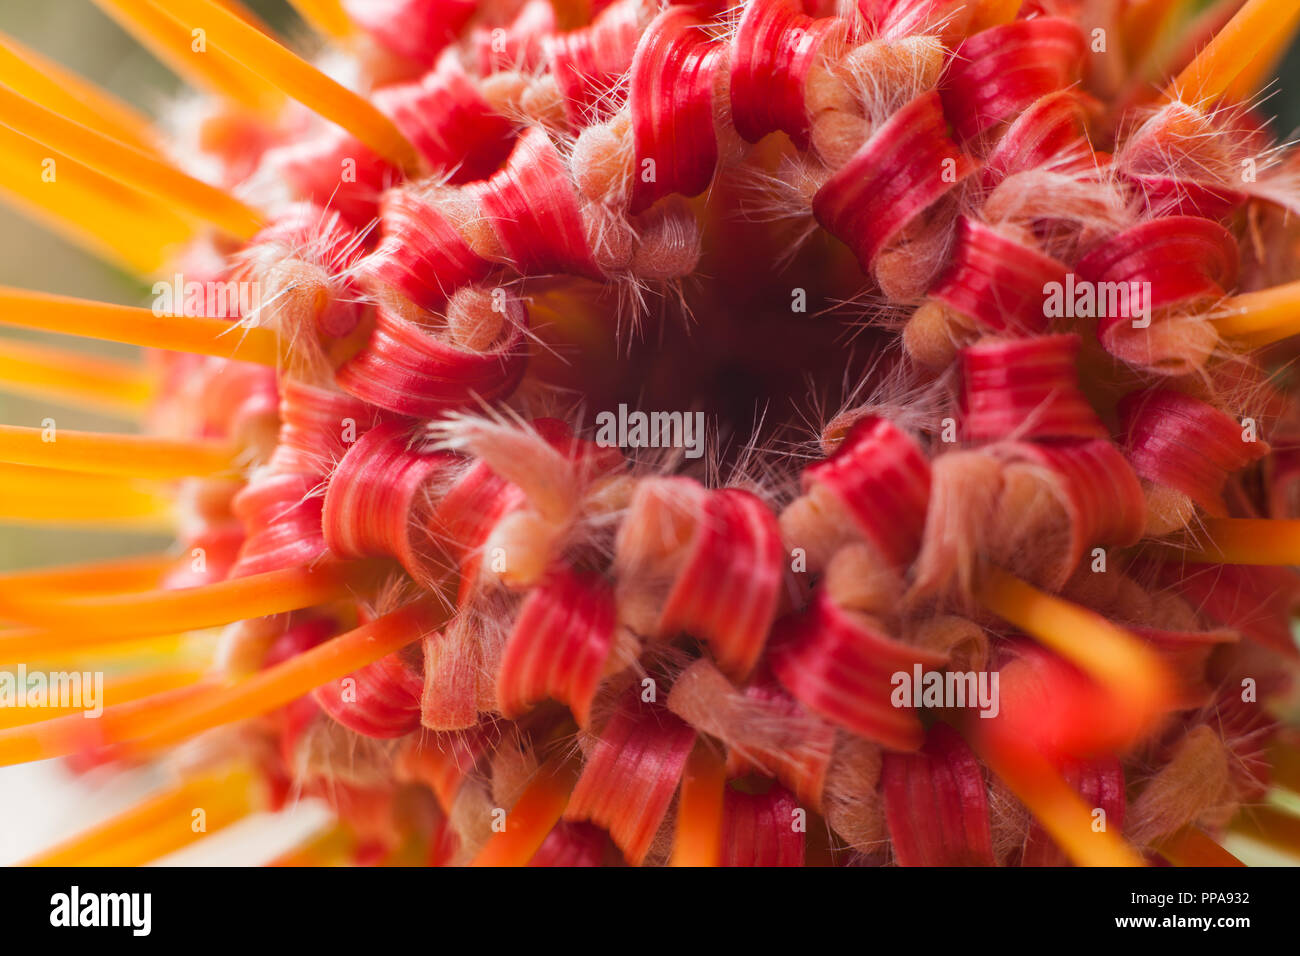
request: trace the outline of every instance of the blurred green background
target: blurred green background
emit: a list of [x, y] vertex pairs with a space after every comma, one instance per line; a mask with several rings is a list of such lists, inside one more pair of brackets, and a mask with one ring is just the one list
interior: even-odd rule
[[[179, 81], [88, 0], [0, 0], [0, 30], [148, 111], [155, 112], [179, 89]], [[0, 284], [138, 305], [148, 303], [148, 286], [0, 206]], [[53, 563], [75, 558], [88, 560], [129, 551], [156, 550], [164, 541], [158, 538], [90, 530], [0, 526], [0, 568]], [[0, 422], [37, 426], [46, 415], [54, 415], [60, 427], [122, 430], [123, 422], [0, 394]], [[1284, 139], [1300, 124], [1300, 52], [1294, 49], [1282, 70], [1280, 87], [1267, 101], [1264, 111], [1278, 117], [1277, 130]], [[304, 35], [305, 28], [285, 0], [246, 0], [247, 4], [290, 40]], [[128, 350], [63, 339], [60, 344], [130, 354]], [[1, 334], [21, 337], [23, 333], [6, 330]]]

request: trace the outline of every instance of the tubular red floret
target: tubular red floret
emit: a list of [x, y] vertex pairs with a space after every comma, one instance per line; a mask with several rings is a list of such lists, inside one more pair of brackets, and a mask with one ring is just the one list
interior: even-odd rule
[[1016, 340], [995, 340], [982, 342], [961, 351], [962, 384], [961, 407], [965, 437], [978, 441], [997, 440], [1012, 437], [1031, 439], [1105, 438], [1109, 434], [1080, 390], [1077, 362], [1080, 340], [1076, 335], [1055, 335]]
[[372, 406], [348, 394], [331, 389], [319, 388], [288, 377], [281, 385], [280, 412], [281, 426], [278, 437], [278, 443], [269, 463], [272, 471], [325, 476], [344, 455], [353, 442], [381, 420], [384, 414]]
[[263, 164], [287, 183], [294, 197], [337, 212], [354, 228], [364, 228], [376, 217], [382, 192], [401, 179], [400, 171], [341, 128], [326, 124], [312, 135], [273, 148], [264, 155]]
[[807, 610], [780, 620], [774, 632], [771, 667], [775, 676], [792, 696], [809, 709], [842, 728], [896, 750], [913, 750], [921, 745], [923, 733], [915, 708], [909, 705], [895, 707], [891, 700], [894, 673], [912, 674], [915, 665], [925, 669], [939, 668], [947, 661], [944, 656], [894, 640], [864, 617], [849, 615], [821, 589]]
[[571, 129], [578, 130], [602, 120], [613, 114], [617, 107], [615, 91], [631, 65], [641, 32], [643, 0], [624, 0], [606, 7], [587, 26], [546, 38], [546, 49], [551, 71], [564, 98], [564, 109]]
[[770, 132], [779, 130], [786, 133], [801, 151], [809, 148], [810, 121], [805, 102], [805, 83], [826, 42], [843, 29], [843, 21], [837, 17], [826, 17], [815, 20], [804, 13], [799, 0], [755, 0], [745, 7], [732, 43], [730, 84], [732, 119], [738, 133], [749, 142], [757, 142]]
[[497, 679], [497, 699], [502, 714], [513, 720], [533, 704], [548, 697], [567, 704], [581, 728], [588, 726], [592, 701], [598, 688], [613, 641], [617, 615], [612, 587], [598, 575], [560, 566], [549, 573], [542, 583], [532, 590], [519, 611], [504, 650]]
[[1048, 322], [1044, 307], [1044, 288], [1048, 283], [1061, 281], [1068, 270], [1064, 264], [973, 219], [963, 217], [960, 222], [956, 247], [949, 265], [929, 291], [929, 296], [991, 331], [1025, 334], [1045, 332]]
[[909, 436], [886, 419], [871, 416], [858, 421], [830, 458], [805, 469], [801, 480], [805, 493], [816, 483], [822, 484], [842, 502], [855, 520], [858, 530], [894, 565], [901, 567], [911, 562], [919, 549], [930, 493], [930, 465], [924, 454]]
[[881, 790], [895, 860], [902, 866], [995, 866], [986, 783], [982, 766], [957, 732], [941, 722], [928, 731], [923, 749], [913, 754], [886, 753], [882, 759]]
[[805, 827], [800, 825], [799, 808], [792, 793], [775, 783], [765, 794], [751, 794], [729, 788], [724, 795], [721, 865], [735, 867], [748, 866], [777, 867], [802, 866], [804, 862]]
[[363, 736], [382, 739], [401, 737], [418, 729], [420, 722], [420, 700], [423, 687], [423, 675], [399, 654], [395, 653], [382, 658], [340, 680], [317, 688], [311, 696], [325, 713], [344, 726]]
[[1231, 476], [1267, 454], [1270, 446], [1261, 440], [1246, 441], [1243, 426], [1223, 412], [1196, 398], [1168, 389], [1157, 388], [1129, 394], [1120, 401], [1119, 412], [1125, 453], [1137, 474], [1154, 484], [1173, 489], [1184, 494], [1211, 516], [1222, 517], [1228, 515], [1222, 492]]
[[[1192, 216], [1168, 216], [1141, 223], [1123, 232], [1089, 252], [1078, 264], [1077, 273], [1101, 289], [1103, 283], [1132, 284], [1150, 283], [1146, 306], [1153, 310], [1222, 297], [1236, 283], [1239, 258], [1236, 241], [1224, 227], [1210, 220]], [[1100, 317], [1098, 333], [1103, 345], [1113, 352], [1115, 332], [1121, 324], [1133, 320], [1122, 308], [1108, 308]]]
[[477, 5], [473, 0], [342, 0], [350, 18], [389, 50], [406, 59], [425, 66], [431, 66], [443, 49], [455, 39], [472, 15]]
[[981, 171], [982, 183], [990, 189], [1010, 175], [1050, 164], [1053, 170], [1061, 172], [1085, 168], [1097, 161], [1085, 138], [1087, 113], [1079, 97], [1073, 90], [1061, 90], [1042, 96], [1020, 114], [997, 140], [986, 159]]
[[385, 193], [379, 215], [382, 237], [378, 247], [359, 265], [358, 276], [368, 282], [393, 289], [420, 307], [429, 310], [441, 309], [454, 292], [486, 277], [493, 265], [475, 253], [455, 223], [448, 219], [430, 195], [418, 189], [394, 189]]
[[695, 527], [694, 541], [664, 606], [659, 623], [659, 634], [686, 632], [706, 641], [721, 670], [739, 681], [749, 673], [760, 656], [776, 613], [783, 573], [783, 555], [779, 528], [771, 511], [753, 495], [737, 489], [720, 489], [707, 494]]
[[628, 98], [632, 122], [636, 163], [629, 210], [636, 215], [663, 197], [676, 192], [691, 198], [705, 190], [711, 182], [718, 158], [718, 146], [714, 120], [715, 74], [722, 65], [726, 47], [711, 38], [703, 27], [708, 23], [689, 6], [677, 5], [664, 10], [642, 34], [631, 66]]
[[604, 827], [629, 863], [639, 865], [644, 861], [676, 792], [696, 737], [692, 729], [662, 707], [641, 702], [639, 687], [626, 695], [593, 746], [565, 813], [565, 819], [574, 822], [590, 821]]
[[348, 393], [387, 410], [413, 417], [433, 417], [442, 412], [504, 397], [512, 393], [523, 376], [528, 355], [525, 333], [527, 314], [521, 301], [505, 296], [506, 328], [499, 343], [484, 352], [461, 348], [431, 334], [400, 315], [392, 305], [384, 302], [377, 308], [375, 326], [365, 347], [336, 372], [336, 383]]
[[505, 166], [482, 185], [479, 194], [484, 214], [505, 251], [512, 267], [522, 275], [535, 275], [556, 272], [596, 278], [601, 276], [587, 241], [576, 191], [563, 160], [545, 132], [533, 127], [520, 136]]
[[[1067, 760], [1061, 770], [1062, 777], [1089, 809], [1104, 811], [1104, 824], [1107, 830], [1122, 832], [1127, 803], [1123, 767], [1117, 758], [1109, 756], [1087, 761]], [[1070, 865], [1066, 856], [1035, 818], [1031, 823], [1018, 864], [1025, 867], [1056, 867]]]
[[445, 174], [447, 182], [460, 183], [485, 178], [497, 170], [509, 155], [514, 139], [514, 126], [509, 119], [494, 111], [453, 55], [443, 55], [436, 68], [417, 81], [385, 87], [374, 94], [374, 102], [393, 122], [428, 162], [432, 170]]
[[321, 528], [323, 500], [319, 492], [323, 479], [316, 475], [287, 473], [266, 475], [249, 483], [233, 499], [232, 510], [244, 527], [246, 538], [240, 550], [238, 561], [231, 570], [231, 578], [286, 568], [308, 566], [320, 560], [327, 553], [327, 544]]
[[528, 867], [595, 867], [603, 864], [608, 838], [601, 828], [588, 823], [575, 823], [562, 820], [553, 828], [529, 862]]
[[470, 42], [479, 75], [486, 76], [499, 70], [515, 69], [527, 71], [541, 66], [544, 60], [545, 40], [556, 32], [555, 11], [549, 0], [527, 0], [507, 27], [479, 27], [474, 30]]
[[409, 424], [391, 421], [371, 429], [352, 446], [331, 475], [325, 496], [322, 520], [325, 538], [334, 554], [348, 558], [394, 556], [415, 579], [428, 583], [436, 574], [440, 553], [427, 529], [432, 508], [430, 485], [453, 464], [454, 458], [446, 453], [424, 453], [412, 448], [413, 437]]
[[915, 98], [879, 127], [855, 155], [815, 193], [812, 209], [819, 223], [853, 250], [864, 271], [869, 271], [877, 255], [910, 223], [975, 169], [975, 165], [950, 138], [938, 94], [931, 92]]
[[1054, 493], [1066, 513], [1069, 525], [1069, 541], [1063, 561], [1055, 577], [1057, 586], [1063, 585], [1088, 550], [1096, 546], [1130, 546], [1140, 539], [1145, 523], [1145, 499], [1138, 477], [1117, 446], [1106, 438], [1082, 441], [1054, 443], [1004, 442], [989, 447], [990, 452], [1005, 462], [1028, 462], [1041, 466], [1050, 474]]
[[955, 53], [944, 85], [943, 100], [945, 108], [962, 140], [971, 140], [1003, 121], [1019, 113], [1043, 96], [1070, 86], [1079, 79], [1087, 46], [1080, 29], [1074, 22], [1060, 17], [1039, 17], [1005, 24], [981, 32], [963, 42]]

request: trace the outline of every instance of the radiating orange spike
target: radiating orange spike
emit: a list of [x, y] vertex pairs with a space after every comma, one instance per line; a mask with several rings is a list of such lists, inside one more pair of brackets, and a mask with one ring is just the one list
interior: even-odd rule
[[228, 442], [203, 439], [174, 439], [128, 434], [101, 433], [8, 425], [0, 425], [0, 462], [100, 475], [165, 480], [194, 476], [234, 475], [240, 450]]
[[1127, 4], [1122, 15], [1124, 49], [1133, 63], [1141, 63], [1152, 52], [1152, 48], [1164, 38], [1170, 25], [1189, 5], [1188, 0], [1148, 0], [1144, 2]]
[[1277, 32], [1290, 32], [1300, 14], [1300, 6], [1293, 0], [1247, 0], [1240, 10], [1165, 90], [1165, 97], [1194, 103], [1218, 99], [1251, 62], [1267, 49], [1270, 40]]
[[544, 764], [506, 817], [504, 830], [494, 833], [471, 864], [477, 867], [522, 867], [530, 861], [562, 816], [577, 779], [576, 767], [558, 754]]
[[82, 593], [124, 592], [146, 590], [156, 587], [163, 576], [177, 564], [177, 556], [164, 552], [98, 561], [28, 569], [0, 573], [0, 595], [13, 594], [29, 594], [35, 591], [53, 591], [61, 594]]
[[156, 590], [119, 594], [59, 597], [55, 599], [39, 591], [26, 595], [0, 593], [0, 615], [46, 631], [0, 634], [0, 659], [12, 659], [11, 643], [39, 643], [43, 636], [55, 644], [88, 646], [105, 641], [189, 631], [316, 606], [346, 597], [351, 586], [366, 580], [373, 570], [363, 564], [326, 563], [313, 568], [299, 567], [276, 570], [189, 588]]
[[671, 865], [675, 867], [715, 867], [719, 865], [722, 843], [723, 807], [725, 787], [725, 764], [707, 743], [698, 741], [689, 758], [681, 785]]
[[[228, 825], [248, 813], [254, 806], [256, 782], [246, 770], [219, 774], [208, 774], [178, 784], [26, 861], [27, 866], [136, 866], [148, 863]], [[194, 828], [194, 810], [204, 810], [204, 830]]]
[[976, 732], [970, 737], [980, 757], [1034, 815], [1051, 837], [1073, 862], [1081, 866], [1117, 866], [1134, 867], [1146, 865], [1138, 853], [1117, 834], [1109, 830], [1094, 831], [1092, 812], [1049, 762], [1036, 753], [996, 746]]
[[1023, 0], [977, 0], [970, 24], [967, 29], [967, 33], [971, 35], [986, 29], [1014, 21], [1023, 3]]
[[422, 161], [417, 151], [390, 119], [364, 98], [341, 85], [292, 52], [221, 8], [210, 0], [149, 0], [153, 9], [180, 23], [187, 29], [205, 29], [210, 43], [232, 56], [293, 98], [351, 133], [379, 155], [411, 174], [421, 171]]
[[1300, 17], [1295, 17], [1291, 23], [1271, 33], [1259, 54], [1255, 56], [1229, 85], [1225, 91], [1225, 99], [1231, 102], [1245, 103], [1256, 97], [1278, 74], [1283, 58], [1295, 39], [1296, 32], [1300, 27]]
[[173, 19], [160, 15], [147, 0], [93, 0], [95, 4], [179, 76], [196, 88], [206, 90], [271, 119], [279, 115], [286, 101], [283, 93], [222, 51], [205, 44], [206, 50], [201, 53], [195, 51], [196, 36]]
[[354, 841], [346, 831], [340, 827], [331, 827], [323, 832], [312, 836], [306, 843], [279, 856], [267, 863], [267, 867], [316, 867], [338, 865], [346, 861], [354, 849]]
[[[97, 706], [108, 706], [135, 701], [179, 688], [195, 685], [203, 677], [200, 671], [184, 668], [171, 668], [108, 678], [104, 680], [102, 700], [92, 702]], [[0, 708], [0, 729], [11, 728], [72, 715], [81, 716], [88, 708], [82, 707], [47, 706], [42, 708], [10, 707]]]
[[95, 255], [142, 275], [152, 273], [166, 262], [174, 249], [194, 237], [196, 225], [152, 197], [134, 190], [0, 124], [0, 195], [7, 203], [46, 228]]
[[1300, 333], [1300, 281], [1228, 298], [1216, 310], [1211, 319], [1221, 336], [1238, 340], [1250, 347], [1259, 347]]
[[248, 239], [262, 227], [264, 218], [259, 211], [221, 189], [190, 176], [162, 159], [135, 149], [97, 131], [68, 119], [0, 85], [0, 121], [11, 129], [28, 136], [118, 181], [170, 203], [204, 221], [212, 223], [236, 238]]
[[159, 714], [143, 710], [131, 714], [116, 728], [135, 750], [149, 751], [168, 746], [208, 730], [268, 713], [332, 681], [337, 680], [415, 641], [444, 624], [449, 614], [447, 602], [427, 599], [403, 607], [233, 684], [209, 689]]
[[139, 364], [43, 345], [7, 339], [0, 346], [0, 390], [122, 417], [135, 418], [154, 393], [153, 380]]
[[138, 481], [16, 465], [0, 465], [0, 521], [26, 525], [45, 525], [113, 528], [151, 533], [173, 530], [176, 515], [174, 498], [165, 488]]
[[1154, 848], [1175, 866], [1182, 867], [1245, 867], [1244, 863], [1195, 826], [1186, 826], [1161, 842]]
[[1272, 805], [1246, 807], [1231, 824], [1231, 831], [1281, 852], [1300, 857], [1300, 816]]
[[88, 337], [148, 347], [213, 356], [274, 366], [279, 362], [280, 350], [275, 333], [268, 329], [246, 328], [218, 319], [182, 316], [158, 316], [150, 309], [96, 302], [0, 286], [0, 324]]
[[1169, 677], [1159, 658], [1135, 636], [1087, 609], [1042, 592], [1012, 575], [997, 569], [991, 569], [977, 596], [988, 609], [1072, 662], [1114, 693], [1116, 699], [1131, 708], [1136, 721], [1146, 722], [1165, 712], [1171, 699]]
[[159, 138], [147, 117], [87, 80], [19, 43], [10, 36], [0, 33], [0, 82], [22, 95], [68, 118], [145, 152], [157, 154]]
[[338, 0], [290, 0], [292, 5], [307, 23], [322, 34], [338, 40], [347, 40], [355, 34], [355, 27]]
[[[1291, 565], [1300, 564], [1300, 520], [1277, 519], [1205, 518], [1203, 535], [1197, 535], [1197, 543], [1178, 555], [1188, 561], [1200, 563], [1220, 563], [1258, 566]], [[1202, 540], [1206, 542], [1203, 546], [1198, 546]]]

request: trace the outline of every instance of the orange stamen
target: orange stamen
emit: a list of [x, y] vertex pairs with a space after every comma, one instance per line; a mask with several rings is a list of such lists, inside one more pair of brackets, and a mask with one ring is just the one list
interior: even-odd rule
[[223, 441], [196, 439], [173, 439], [127, 434], [111, 434], [7, 425], [0, 425], [0, 462], [91, 474], [159, 480], [196, 476], [234, 474], [239, 449]]
[[345, 830], [339, 827], [333, 827], [312, 837], [303, 845], [287, 852], [266, 864], [271, 867], [314, 867], [338, 865], [347, 859], [354, 847], [353, 840]]
[[[26, 861], [27, 866], [136, 866], [148, 863], [229, 825], [247, 814], [254, 806], [254, 779], [246, 770], [222, 774], [207, 774], [172, 787]], [[203, 810], [204, 829], [196, 831], [194, 810]]]
[[493, 835], [471, 864], [480, 867], [524, 866], [530, 861], [562, 816], [577, 778], [576, 767], [558, 755], [545, 763], [506, 817], [504, 830]]
[[1049, 762], [1036, 753], [995, 745], [974, 733], [972, 741], [984, 762], [998, 775], [1034, 815], [1052, 838], [1073, 862], [1081, 866], [1144, 866], [1143, 859], [1119, 835], [1107, 829], [1094, 831], [1092, 812]]
[[1245, 346], [1253, 348], [1276, 342], [1300, 332], [1300, 281], [1232, 297], [1223, 302], [1211, 318], [1220, 335], [1238, 340]]
[[[195, 224], [179, 215], [171, 207], [124, 185], [0, 124], [0, 192], [8, 203], [30, 218], [91, 253], [140, 274], [151, 274], [168, 261], [171, 250], [194, 236]], [[43, 174], [48, 170], [55, 176], [52, 182]]]
[[1292, 0], [1248, 0], [1237, 13], [1181, 73], [1166, 87], [1165, 98], [1196, 102], [1218, 99], [1235, 79], [1258, 57], [1266, 51], [1271, 37], [1291, 30], [1300, 14], [1300, 7]]
[[[203, 674], [194, 669], [172, 668], [165, 670], [145, 672], [104, 679], [102, 704], [106, 706], [134, 701], [168, 691], [197, 684]], [[85, 707], [51, 707], [41, 708], [0, 708], [0, 730], [70, 716], [79, 716], [86, 711]]]
[[154, 388], [150, 377], [136, 364], [53, 347], [6, 339], [0, 354], [0, 390], [49, 401], [134, 419], [153, 395]]
[[275, 333], [268, 329], [239, 327], [223, 320], [202, 317], [158, 316], [150, 309], [116, 305], [0, 286], [0, 324], [88, 337], [148, 347], [213, 356], [273, 366], [277, 365], [280, 351]]
[[1231, 829], [1235, 833], [1289, 855], [1300, 857], [1300, 816], [1271, 805], [1246, 808], [1232, 824]]
[[176, 556], [165, 553], [154, 553], [124, 558], [22, 570], [0, 574], [0, 595], [28, 594], [35, 590], [54, 591], [65, 595], [72, 593], [118, 592], [147, 590], [157, 586], [162, 577], [177, 564]]
[[725, 764], [708, 745], [699, 741], [691, 754], [682, 780], [676, 824], [676, 832], [671, 863], [675, 867], [715, 867], [719, 865], [722, 845], [723, 805], [725, 789]]
[[1112, 691], [1117, 701], [1130, 710], [1135, 726], [1142, 726], [1164, 712], [1170, 699], [1170, 680], [1158, 657], [1135, 636], [1091, 611], [1040, 591], [1023, 581], [999, 569], [992, 569], [977, 596], [988, 609], [1072, 662]]
[[39, 647], [43, 639], [59, 646], [90, 646], [98, 643], [201, 629], [306, 608], [344, 598], [353, 584], [361, 582], [372, 570], [365, 565], [332, 563], [313, 568], [298, 567], [265, 572], [189, 588], [106, 595], [73, 596], [51, 600], [49, 594], [0, 594], [0, 615], [43, 629], [0, 634], [0, 658], [11, 659], [14, 645]]
[[47, 108], [139, 150], [156, 154], [159, 138], [147, 117], [92, 83], [19, 43], [11, 37], [0, 33], [0, 83]]
[[208, 47], [201, 53], [195, 51], [196, 37], [173, 19], [160, 15], [147, 0], [93, 0], [100, 8], [179, 76], [194, 87], [206, 90], [271, 119], [277, 117], [286, 102], [283, 93], [221, 50]]
[[1228, 518], [1207, 518], [1203, 520], [1204, 532], [1188, 550], [1179, 550], [1179, 556], [1187, 561], [1201, 563], [1221, 563], [1259, 566], [1292, 565], [1300, 563], [1300, 520]]
[[355, 27], [338, 0], [290, 0], [292, 5], [307, 23], [319, 32], [337, 40], [346, 40], [355, 34]]
[[1023, 0], [978, 0], [967, 32], [970, 36], [985, 29], [1011, 22], [1015, 19], [1022, 5]]
[[97, 476], [74, 472], [0, 464], [0, 521], [28, 525], [49, 525], [110, 528], [149, 533], [172, 530], [175, 522], [175, 505], [172, 496], [164, 489], [133, 480]]
[[1300, 26], [1300, 15], [1289, 24], [1277, 29], [1267, 37], [1265, 45], [1228, 86], [1225, 92], [1225, 99], [1237, 102], [1247, 102], [1253, 99], [1278, 73], [1281, 62], [1291, 45]]
[[1290, 742], [1283, 739], [1274, 743], [1271, 752], [1272, 777], [1274, 785], [1300, 794], [1300, 751]]
[[1193, 826], [1188, 826], [1171, 835], [1156, 846], [1157, 851], [1174, 865], [1180, 867], [1242, 867], [1246, 865], [1198, 828]]
[[68, 119], [0, 85], [0, 117], [5, 125], [44, 144], [101, 173], [152, 196], [171, 203], [202, 220], [210, 222], [237, 238], [248, 239], [263, 226], [263, 216], [259, 211], [219, 188], [192, 177], [163, 160], [135, 149], [97, 131]]
[[419, 154], [393, 122], [365, 98], [341, 85], [289, 50], [209, 0], [148, 0], [154, 10], [190, 28], [206, 30], [209, 42], [234, 57], [288, 95], [351, 133], [382, 157], [410, 173], [417, 173], [423, 166]]

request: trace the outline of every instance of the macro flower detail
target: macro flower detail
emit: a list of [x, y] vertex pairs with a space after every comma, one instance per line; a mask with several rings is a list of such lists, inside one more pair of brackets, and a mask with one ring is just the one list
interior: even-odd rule
[[[155, 121], [0, 35], [2, 196], [157, 290], [171, 304], [151, 309], [0, 287], [0, 325], [51, 334], [47, 343], [4, 339], [0, 387], [53, 407], [42, 426], [0, 425], [0, 484], [6, 521], [170, 534], [168, 550], [0, 573], [0, 670], [105, 674], [102, 714], [0, 707], [0, 767], [57, 758], [77, 774], [163, 773], [167, 790], [29, 859], [34, 862], [145, 864], [200, 839], [176, 813], [198, 800], [214, 809], [208, 831], [312, 799], [329, 808], [328, 824], [277, 862], [537, 866], [897, 866], [1236, 865], [1238, 840], [1296, 856], [1300, 826], [1276, 794], [1300, 791], [1300, 720], [1294, 616], [1300, 600], [1300, 404], [1290, 368], [1300, 327], [1300, 157], [1274, 136], [1261, 94], [1300, 23], [1291, 0], [1221, 0], [1205, 18], [1160, 0], [743, 0], [735, 4], [613, 0], [293, 0], [309, 30], [290, 45], [235, 0], [94, 0], [195, 89]], [[58, 334], [142, 346], [140, 361], [73, 352]], [[63, 429], [58, 408], [116, 416], [120, 432]]]

